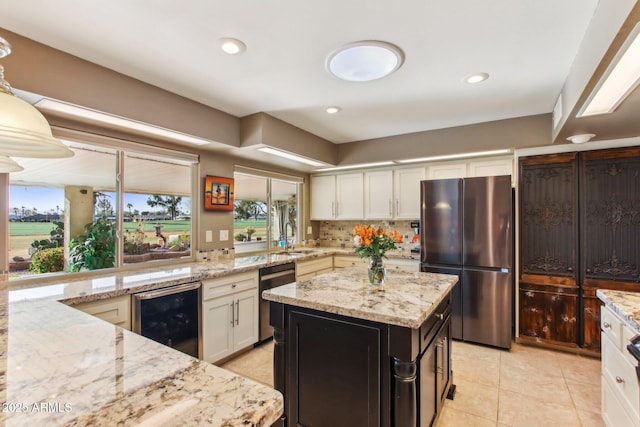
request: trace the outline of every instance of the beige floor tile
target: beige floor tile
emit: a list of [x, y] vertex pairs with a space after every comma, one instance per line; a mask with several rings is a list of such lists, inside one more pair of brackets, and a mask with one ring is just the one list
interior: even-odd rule
[[605, 427], [604, 422], [599, 413], [597, 415], [596, 413], [578, 410], [578, 414], [583, 427]]
[[259, 347], [244, 353], [220, 366], [229, 370], [269, 386], [273, 387], [273, 343], [266, 343]]
[[550, 375], [545, 371], [540, 371], [536, 368], [525, 369], [518, 367], [511, 367], [501, 364], [500, 371], [500, 389], [515, 392], [540, 401], [565, 405], [572, 406], [573, 404], [569, 390], [564, 379], [559, 371], [554, 375]]
[[454, 409], [445, 403], [443, 410], [434, 426], [435, 427], [496, 427], [496, 422], [474, 415]]
[[566, 380], [568, 388], [576, 409], [593, 413], [600, 414], [601, 398], [601, 391], [600, 384], [596, 385], [578, 382], [570, 380]]
[[461, 379], [455, 381], [456, 387], [456, 391], [454, 399], [446, 402], [451, 410], [456, 411], [465, 412], [486, 419], [491, 420], [495, 423], [497, 421], [498, 399], [498, 388], [484, 385], [468, 381]]
[[562, 371], [565, 379], [595, 385], [599, 385], [601, 380], [601, 363], [599, 359], [581, 356], [573, 363], [562, 363]]
[[480, 345], [457, 341], [453, 341], [452, 346], [452, 359], [478, 359], [499, 362], [501, 351], [496, 349]]
[[530, 370], [546, 376], [555, 376], [562, 377], [562, 372], [560, 363], [554, 351], [519, 344], [515, 344], [512, 348], [510, 352], [501, 353], [501, 366], [508, 368], [513, 368], [521, 370]]
[[477, 358], [465, 357], [452, 358], [451, 366], [453, 373], [453, 379], [455, 383], [459, 379], [486, 385], [486, 386], [499, 387], [500, 364], [499, 359], [495, 360], [489, 360]]
[[568, 406], [563, 404], [551, 403], [532, 398], [519, 393], [512, 392], [507, 390], [500, 390], [499, 395], [498, 422], [502, 424], [515, 427], [540, 427], [549, 425], [567, 427], [582, 427], [576, 410], [572, 405]]

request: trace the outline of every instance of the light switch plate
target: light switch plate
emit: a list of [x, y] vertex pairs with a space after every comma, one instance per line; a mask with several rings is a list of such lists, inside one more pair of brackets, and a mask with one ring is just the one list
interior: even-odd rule
[[310, 235], [313, 233], [312, 228], [312, 226], [308, 226], [307, 229], [307, 234]]
[[205, 241], [206, 242], [208, 243], [213, 241], [212, 232], [212, 230], [206, 230]]
[[229, 231], [227, 230], [220, 230], [219, 237], [220, 241], [225, 241], [229, 240]]

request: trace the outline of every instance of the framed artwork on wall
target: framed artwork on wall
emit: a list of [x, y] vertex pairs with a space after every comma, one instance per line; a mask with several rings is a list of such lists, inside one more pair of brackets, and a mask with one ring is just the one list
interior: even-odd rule
[[204, 209], [208, 211], [229, 211], [233, 210], [234, 179], [230, 178], [211, 176], [207, 175], [205, 179], [204, 194]]

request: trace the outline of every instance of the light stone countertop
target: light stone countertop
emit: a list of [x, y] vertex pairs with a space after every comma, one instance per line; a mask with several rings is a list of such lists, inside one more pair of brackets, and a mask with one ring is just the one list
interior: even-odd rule
[[0, 402], [3, 406], [0, 415], [0, 424], [16, 426], [87, 425], [103, 426], [122, 425], [156, 426], [162, 424], [174, 426], [270, 426], [283, 412], [283, 396], [275, 390], [205, 362], [201, 361], [89, 315], [66, 305], [93, 301], [186, 283], [256, 270], [260, 267], [339, 254], [353, 255], [352, 251], [332, 248], [302, 255], [267, 254], [243, 256], [215, 261], [196, 262], [110, 273], [98, 277], [69, 280], [68, 276], [45, 284], [33, 284], [16, 282], [0, 282]]
[[623, 318], [627, 323], [631, 327], [640, 335], [640, 293], [636, 292], [631, 292], [599, 289], [596, 293], [599, 299], [603, 301], [606, 305]]
[[[242, 257], [211, 262], [190, 263], [107, 274], [99, 277], [36, 285], [2, 282], [0, 292], [0, 403], [4, 405], [0, 414], [0, 424], [16, 426], [89, 425], [101, 426], [128, 425], [156, 426], [161, 424], [175, 426], [270, 426], [283, 412], [283, 397], [278, 391], [208, 363], [201, 361], [65, 305], [92, 301], [190, 282], [256, 270], [262, 266], [289, 262], [296, 257], [272, 254]], [[322, 252], [305, 256], [309, 258], [326, 255]]]
[[415, 329], [419, 328], [458, 281], [457, 276], [451, 275], [400, 271], [394, 270], [389, 271], [384, 286], [374, 286], [369, 284], [366, 271], [352, 266], [341, 271], [320, 275], [311, 279], [301, 281], [264, 291], [262, 295], [264, 299], [290, 305], [308, 308], [355, 318]]

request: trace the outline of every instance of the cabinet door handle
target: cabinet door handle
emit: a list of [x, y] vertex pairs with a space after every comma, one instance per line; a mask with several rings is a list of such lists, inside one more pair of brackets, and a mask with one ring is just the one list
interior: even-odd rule
[[336, 216], [335, 211], [335, 202], [332, 202], [331, 205], [331, 216], [334, 217]]
[[611, 328], [611, 324], [605, 321], [604, 323], [603, 321], [603, 327], [606, 328]]
[[389, 212], [388, 210], [389, 216], [392, 216], [392, 201], [393, 200], [389, 199], [388, 204]]
[[230, 323], [232, 327], [234, 326], [235, 314], [235, 302], [232, 302], [231, 305], [231, 321]]
[[615, 378], [617, 383], [624, 383], [625, 381], [624, 379], [619, 376], [616, 376]]
[[240, 313], [239, 306], [239, 300], [237, 300], [236, 303], [236, 325], [239, 325], [239, 311]]
[[444, 318], [444, 313], [439, 313], [434, 316], [440, 320], [443, 320]]
[[399, 201], [399, 199], [396, 199], [396, 216], [398, 216], [400, 212]]

